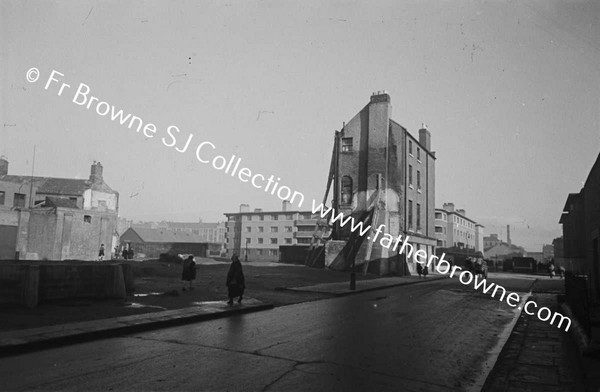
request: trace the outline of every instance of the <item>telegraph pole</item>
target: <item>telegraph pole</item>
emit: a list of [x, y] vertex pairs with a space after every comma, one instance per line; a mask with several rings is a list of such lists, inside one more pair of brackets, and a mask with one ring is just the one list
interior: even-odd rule
[[29, 209], [33, 208], [33, 186], [34, 176], [35, 156], [36, 146], [34, 143], [33, 153], [32, 166], [32, 170], [30, 184], [29, 203]]

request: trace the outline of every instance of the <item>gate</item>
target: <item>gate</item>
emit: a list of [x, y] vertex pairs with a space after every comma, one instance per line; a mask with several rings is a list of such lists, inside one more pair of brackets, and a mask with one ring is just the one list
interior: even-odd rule
[[14, 260], [15, 258], [17, 238], [18, 228], [17, 226], [0, 225], [0, 260]]

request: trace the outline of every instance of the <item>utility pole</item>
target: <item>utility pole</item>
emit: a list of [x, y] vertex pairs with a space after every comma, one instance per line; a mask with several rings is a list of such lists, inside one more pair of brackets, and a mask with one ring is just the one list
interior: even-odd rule
[[32, 171], [30, 183], [29, 203], [29, 207], [30, 209], [33, 208], [33, 187], [34, 175], [35, 157], [36, 145], [34, 144], [33, 152], [32, 167]]

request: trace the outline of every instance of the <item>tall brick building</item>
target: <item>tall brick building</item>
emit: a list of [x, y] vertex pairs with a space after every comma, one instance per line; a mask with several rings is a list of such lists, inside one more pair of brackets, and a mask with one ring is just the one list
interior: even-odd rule
[[[338, 155], [339, 179], [339, 211], [357, 218], [375, 204], [379, 207], [373, 226], [385, 225], [384, 232], [394, 236], [401, 235], [410, 237], [409, 243], [416, 249], [424, 249], [428, 255], [434, 254], [436, 245], [434, 215], [435, 211], [435, 155], [431, 150], [431, 134], [425, 126], [420, 129], [418, 138], [414, 137], [406, 128], [391, 119], [392, 109], [390, 96], [384, 92], [379, 92], [372, 95], [369, 103], [348, 122], [341, 131], [341, 144]], [[412, 259], [399, 254], [400, 247], [394, 249], [383, 246], [378, 242], [373, 242], [372, 248], [368, 249], [370, 241], [363, 241], [355, 262], [361, 264], [368, 258], [368, 270], [377, 273], [413, 274], [416, 268]], [[347, 268], [350, 261], [346, 260], [343, 267]]]

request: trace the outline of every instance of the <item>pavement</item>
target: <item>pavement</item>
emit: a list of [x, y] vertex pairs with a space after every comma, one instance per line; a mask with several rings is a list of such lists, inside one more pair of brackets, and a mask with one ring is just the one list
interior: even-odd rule
[[[230, 316], [234, 314], [255, 312], [274, 308], [272, 304], [266, 303], [250, 298], [244, 298], [242, 304], [229, 305], [224, 301], [196, 302], [195, 306], [171, 310], [105, 319], [10, 331], [0, 333], [0, 356], [10, 355], [52, 347], [137, 332]], [[348, 282], [329, 283], [310, 286], [290, 288], [285, 290], [321, 293], [325, 293], [335, 296], [341, 296], [397, 286], [413, 284], [447, 278], [440, 275], [431, 275], [427, 278], [419, 279], [412, 277], [394, 277], [357, 281], [355, 290], [350, 290]]]
[[[584, 374], [582, 361], [575, 344], [569, 333], [537, 318], [526, 314], [522, 312], [508, 340], [502, 350], [491, 373], [487, 378], [482, 391], [489, 392], [522, 391], [573, 391], [598, 390], [590, 388], [589, 369]], [[534, 293], [531, 299], [537, 302], [539, 307], [547, 307], [555, 311], [561, 312], [557, 299], [556, 293]], [[596, 364], [596, 370], [590, 374], [597, 373], [599, 369]]]

